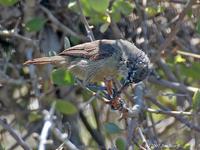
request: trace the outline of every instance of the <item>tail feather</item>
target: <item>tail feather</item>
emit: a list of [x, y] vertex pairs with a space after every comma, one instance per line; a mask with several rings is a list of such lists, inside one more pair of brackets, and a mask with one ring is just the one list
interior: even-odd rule
[[32, 60], [29, 60], [24, 63], [24, 65], [35, 64], [62, 64], [66, 63], [66, 58], [62, 56], [54, 56], [50, 57], [46, 57], [36, 58]]

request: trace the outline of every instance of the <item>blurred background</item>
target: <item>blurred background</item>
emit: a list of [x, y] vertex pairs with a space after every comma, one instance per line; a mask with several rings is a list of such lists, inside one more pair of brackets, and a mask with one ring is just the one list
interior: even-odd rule
[[[83, 13], [75, 0], [0, 0], [0, 136], [0, 150], [15, 149], [61, 149], [109, 149], [113, 150], [138, 149], [176, 149], [185, 150], [200, 149], [200, 114], [200, 29], [200, 0], [80, 0]], [[156, 75], [149, 76], [146, 80], [139, 84], [130, 86], [122, 95], [128, 108], [134, 108], [138, 98], [142, 101], [143, 106], [138, 116], [130, 117], [119, 121], [120, 112], [112, 109], [102, 101], [102, 92], [97, 90], [91, 91], [78, 85], [75, 77], [67, 70], [50, 65], [36, 66], [32, 65], [28, 66], [22, 65], [26, 60], [38, 57], [55, 55], [67, 48], [90, 40], [80, 16], [85, 16], [96, 39], [125, 39], [133, 43], [150, 57]]]

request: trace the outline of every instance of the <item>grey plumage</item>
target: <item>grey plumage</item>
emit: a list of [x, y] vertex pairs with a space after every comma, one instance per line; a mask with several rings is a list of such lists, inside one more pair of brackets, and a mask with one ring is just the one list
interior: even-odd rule
[[64, 63], [68, 69], [72, 71], [75, 75], [81, 79], [86, 82], [90, 82], [103, 81], [105, 77], [109, 76], [114, 77], [120, 74], [124, 77], [125, 83], [126, 85], [134, 82], [136, 83], [145, 79], [148, 74], [150, 61], [146, 54], [141, 50], [139, 49], [133, 44], [125, 40], [98, 40], [77, 45], [67, 49], [62, 52], [57, 56], [49, 57], [36, 58], [36, 59], [25, 62], [25, 64], [41, 64], [52, 63], [57, 64]]

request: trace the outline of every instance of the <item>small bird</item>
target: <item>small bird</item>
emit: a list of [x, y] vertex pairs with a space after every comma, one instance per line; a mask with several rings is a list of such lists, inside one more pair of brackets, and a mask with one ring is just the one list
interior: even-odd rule
[[56, 64], [61, 65], [61, 64], [65, 65], [67, 69], [80, 79], [86, 84], [92, 82], [104, 81], [104, 79], [108, 77], [115, 78], [119, 75], [123, 76], [124, 81], [123, 85], [125, 86], [131, 83], [137, 83], [145, 79], [148, 75], [150, 71], [150, 61], [147, 55], [141, 50], [137, 48], [134, 44], [122, 39], [114, 40], [108, 40], [104, 39], [102, 40], [98, 40], [81, 44], [71, 47], [67, 49], [55, 56], [38, 58], [31, 60], [26, 61], [24, 64]]

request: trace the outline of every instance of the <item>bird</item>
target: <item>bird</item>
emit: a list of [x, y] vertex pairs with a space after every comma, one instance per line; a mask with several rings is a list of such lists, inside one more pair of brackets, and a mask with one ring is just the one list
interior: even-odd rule
[[95, 82], [104, 81], [106, 77], [116, 78], [119, 76], [123, 77], [123, 86], [126, 86], [132, 83], [137, 83], [143, 80], [147, 77], [150, 72], [150, 60], [148, 56], [143, 51], [138, 48], [132, 43], [126, 40], [121, 39], [111, 40], [105, 39], [97, 40], [77, 45], [69, 48], [54, 56], [46, 57], [36, 58], [32, 60], [29, 60], [24, 63], [25, 65], [34, 64], [48, 64], [63, 65], [79, 79], [82, 80], [85, 85]]

